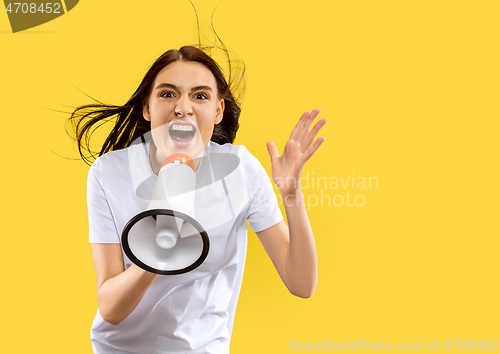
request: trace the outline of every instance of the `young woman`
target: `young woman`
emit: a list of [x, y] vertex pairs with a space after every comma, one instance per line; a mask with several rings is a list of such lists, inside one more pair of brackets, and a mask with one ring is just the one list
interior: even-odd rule
[[[312, 296], [317, 283], [317, 260], [315, 242], [304, 204], [299, 182], [303, 166], [324, 141], [323, 137], [314, 139], [326, 120], [321, 118], [311, 130], [312, 123], [319, 113], [319, 109], [303, 112], [280, 156], [273, 141], [266, 144], [271, 158], [273, 179], [281, 192], [289, 225], [284, 222], [271, 183], [259, 161], [242, 146], [232, 145], [237, 130], [240, 111], [231, 89], [217, 63], [200, 48], [185, 46], [177, 50], [169, 50], [157, 59], [145, 76], [136, 92], [124, 106], [89, 105], [78, 108], [73, 114], [80, 153], [88, 146], [88, 137], [95, 127], [113, 116], [118, 116], [115, 125], [89, 171], [88, 189], [89, 230], [97, 283], [98, 310], [91, 328], [91, 339], [94, 353], [228, 353], [235, 311], [241, 285], [246, 254], [246, 220], [256, 233], [284, 283], [292, 294], [305, 298]], [[123, 251], [120, 242], [121, 233], [128, 220], [148, 207], [150, 194], [141, 191], [144, 185], [154, 185], [163, 162], [171, 152], [184, 152], [194, 158], [198, 185], [196, 203], [197, 218], [207, 231], [210, 241], [210, 254], [197, 269], [184, 274], [160, 276], [146, 271], [132, 263]], [[232, 156], [222, 160], [216, 156]]]

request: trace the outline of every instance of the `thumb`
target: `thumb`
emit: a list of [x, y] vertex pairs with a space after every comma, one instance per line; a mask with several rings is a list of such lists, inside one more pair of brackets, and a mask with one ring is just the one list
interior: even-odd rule
[[278, 152], [275, 144], [274, 141], [269, 141], [267, 144], [267, 148], [272, 161], [280, 156]]

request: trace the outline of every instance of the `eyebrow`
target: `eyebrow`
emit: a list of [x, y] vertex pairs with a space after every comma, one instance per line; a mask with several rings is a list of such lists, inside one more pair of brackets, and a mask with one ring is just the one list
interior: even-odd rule
[[[160, 83], [155, 89], [157, 90], [166, 87], [171, 88], [175, 90], [180, 91], [180, 87], [169, 83]], [[210, 86], [204, 85], [199, 85], [201, 86], [192, 87], [190, 91], [191, 92], [197, 91], [200, 90], [205, 90], [212, 91], [212, 89]]]

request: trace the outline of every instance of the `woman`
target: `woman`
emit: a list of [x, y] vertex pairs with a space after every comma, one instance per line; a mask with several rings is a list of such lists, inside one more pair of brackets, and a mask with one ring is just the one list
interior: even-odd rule
[[[91, 105], [78, 108], [73, 114], [74, 119], [80, 111], [91, 110], [75, 121], [80, 153], [85, 147], [84, 141], [95, 125], [115, 115], [119, 117], [89, 171], [88, 188], [89, 230], [97, 282], [98, 310], [92, 326], [91, 337], [94, 353], [228, 353], [236, 305], [241, 285], [246, 254], [246, 219], [257, 234], [284, 283], [292, 294], [305, 298], [312, 296], [317, 283], [317, 259], [314, 238], [305, 208], [299, 181], [303, 166], [324, 141], [323, 137], [313, 140], [327, 120], [321, 119], [309, 130], [319, 110], [304, 113], [293, 130], [281, 157], [272, 141], [266, 144], [271, 158], [273, 178], [282, 195], [289, 225], [284, 222], [271, 184], [261, 164], [242, 146], [232, 145], [238, 127], [239, 107], [217, 63], [202, 50], [191, 46], [185, 46], [177, 50], [169, 50], [157, 59], [145, 76], [136, 92], [124, 106]], [[171, 152], [182, 152], [194, 157], [197, 180], [197, 215], [210, 237], [210, 252], [204, 263], [194, 271], [180, 275], [162, 276], [146, 271], [132, 263], [123, 252], [120, 242], [121, 231], [128, 220], [139, 212], [146, 210], [148, 199], [140, 190], [149, 181], [155, 183], [160, 167]], [[233, 166], [230, 175], [217, 177], [229, 164]], [[144, 142], [135, 144], [139, 137], [143, 137]], [[233, 158], [217, 159], [224, 154]]]

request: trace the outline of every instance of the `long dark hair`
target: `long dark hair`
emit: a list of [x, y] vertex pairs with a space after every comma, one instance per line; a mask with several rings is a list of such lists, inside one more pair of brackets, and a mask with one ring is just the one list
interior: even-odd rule
[[[151, 123], [143, 118], [143, 106], [147, 101], [151, 93], [154, 81], [158, 73], [168, 65], [178, 60], [197, 62], [206, 66], [212, 73], [216, 80], [219, 97], [224, 99], [225, 107], [222, 120], [219, 124], [215, 125], [211, 141], [221, 144], [233, 142], [239, 127], [240, 101], [244, 91], [244, 66], [233, 76], [234, 71], [229, 54], [224, 45], [222, 49], [228, 60], [229, 74], [229, 84], [226, 80], [220, 66], [205, 52], [215, 48], [198, 46], [183, 46], [179, 50], [171, 49], [161, 55], [150, 67], [136, 91], [123, 106], [107, 105], [95, 100], [99, 104], [90, 104], [78, 107], [73, 111], [68, 121], [74, 128], [73, 134], [67, 133], [76, 140], [80, 155], [85, 162], [90, 165], [96, 157], [90, 146], [91, 137], [95, 130], [108, 122], [114, 122], [114, 126], [102, 145], [101, 149], [98, 153], [98, 157], [108, 152], [128, 147], [135, 140], [151, 130]], [[237, 97], [233, 96], [233, 92], [238, 92]]]

